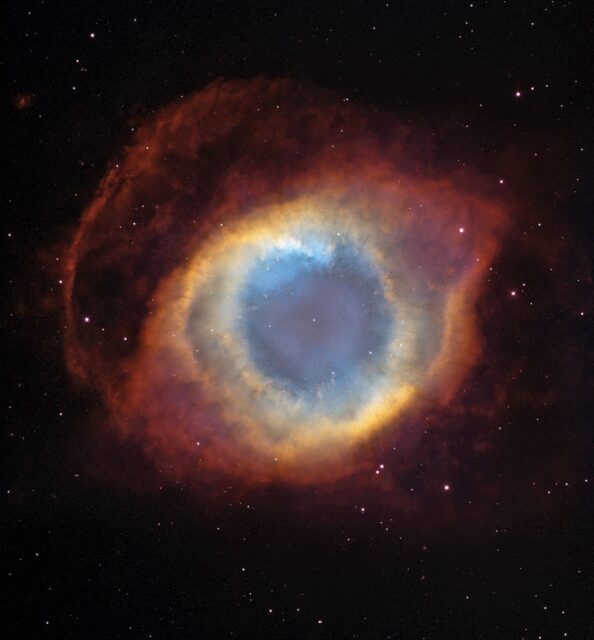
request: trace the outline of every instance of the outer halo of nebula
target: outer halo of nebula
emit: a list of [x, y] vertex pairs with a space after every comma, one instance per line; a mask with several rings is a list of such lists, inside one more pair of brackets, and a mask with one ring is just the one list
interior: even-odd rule
[[[153, 460], [173, 475], [200, 480], [235, 477], [248, 484], [280, 481], [298, 485], [347, 477], [373, 464], [373, 437], [381, 433], [397, 443], [404, 423], [421, 428], [425, 410], [439, 416], [440, 407], [454, 404], [461, 385], [481, 359], [482, 341], [476, 306], [510, 221], [506, 206], [491, 197], [484, 178], [470, 170], [438, 170], [430, 159], [430, 136], [403, 126], [391, 115], [351, 104], [331, 93], [291, 81], [258, 79], [249, 81], [220, 81], [162, 110], [138, 131], [119, 162], [111, 167], [85, 213], [68, 252], [64, 292], [67, 360], [72, 375], [99, 391], [108, 413], [108, 428], [139, 441]], [[385, 341], [379, 365], [373, 360], [350, 388], [348, 402], [340, 390], [320, 392], [321, 401], [292, 396], [256, 366], [237, 327], [243, 279], [258, 254], [299, 241], [309, 251], [305, 237], [324, 244], [324, 251], [333, 252], [345, 238], [374, 265], [396, 327]], [[339, 408], [327, 410], [329, 396]]]

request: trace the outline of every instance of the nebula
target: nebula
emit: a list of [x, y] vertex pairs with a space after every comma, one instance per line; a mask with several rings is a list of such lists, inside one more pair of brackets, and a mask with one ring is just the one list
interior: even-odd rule
[[510, 221], [507, 207], [492, 196], [485, 179], [471, 170], [445, 169], [431, 159], [431, 135], [404, 126], [390, 114], [355, 105], [330, 92], [288, 80], [218, 81], [164, 109], [137, 131], [131, 144], [105, 176], [68, 249], [64, 292], [67, 361], [72, 375], [100, 392], [113, 430], [141, 442], [148, 455], [172, 475], [195, 479], [230, 478], [257, 484], [280, 481], [299, 485], [347, 477], [368, 464], [369, 444], [379, 432], [397, 441], [404, 421], [422, 424], [423, 412], [452, 404], [462, 383], [480, 360], [482, 341], [476, 306]]

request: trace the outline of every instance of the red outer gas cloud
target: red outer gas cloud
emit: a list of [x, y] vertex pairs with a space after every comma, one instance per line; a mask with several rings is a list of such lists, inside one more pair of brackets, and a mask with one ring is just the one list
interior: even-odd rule
[[[491, 197], [485, 179], [469, 170], [445, 172], [432, 169], [430, 137], [398, 124], [391, 115], [355, 106], [333, 94], [289, 81], [252, 80], [217, 83], [162, 110], [138, 132], [118, 163], [111, 167], [86, 211], [68, 251], [64, 292], [67, 362], [72, 375], [99, 391], [109, 416], [106, 427], [141, 442], [148, 455], [173, 476], [208, 482], [233, 476], [247, 483], [332, 481], [375, 466], [378, 453], [373, 444], [379, 438], [398, 442], [424, 427], [428, 414], [436, 421], [445, 406], [451, 421], [460, 388], [482, 356], [482, 339], [475, 306], [484, 288], [489, 266], [497, 253], [509, 222], [506, 207]], [[229, 395], [219, 394], [218, 375], [227, 376], [228, 370], [206, 370], [198, 355], [189, 359], [179, 333], [188, 317], [181, 301], [205, 266], [248, 233], [275, 233], [300, 210], [317, 210], [320, 203], [330, 204], [341, 222], [356, 232], [373, 230], [387, 271], [397, 259], [396, 250], [404, 252], [405, 269], [414, 276], [402, 298], [414, 302], [413, 292], [419, 288], [440, 301], [417, 338], [439, 332], [437, 349], [422, 363], [410, 352], [411, 394], [399, 394], [397, 387], [360, 429], [353, 428], [332, 455], [310, 453], [327, 446], [325, 439], [308, 444], [309, 449], [274, 447], [258, 419], [241, 421], [246, 411], [239, 392], [229, 408]]]

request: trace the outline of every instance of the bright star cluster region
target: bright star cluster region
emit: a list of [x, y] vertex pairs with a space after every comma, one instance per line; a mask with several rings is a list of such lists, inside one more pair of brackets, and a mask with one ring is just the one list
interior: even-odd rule
[[[507, 208], [492, 196], [481, 176], [469, 170], [438, 169], [432, 161], [430, 136], [400, 124], [391, 114], [351, 104], [331, 93], [288, 80], [218, 81], [162, 110], [139, 130], [119, 161], [111, 167], [86, 211], [67, 254], [65, 291], [67, 361], [72, 374], [101, 392], [113, 429], [138, 441], [157, 464], [175, 476], [203, 480], [226, 476], [257, 484], [279, 481], [300, 485], [350, 476], [372, 464], [373, 437], [388, 434], [397, 443], [403, 423], [422, 426], [423, 410], [437, 411], [455, 399], [461, 385], [481, 358], [482, 340], [477, 311], [489, 269], [509, 224]], [[104, 332], [116, 309], [119, 330]]]

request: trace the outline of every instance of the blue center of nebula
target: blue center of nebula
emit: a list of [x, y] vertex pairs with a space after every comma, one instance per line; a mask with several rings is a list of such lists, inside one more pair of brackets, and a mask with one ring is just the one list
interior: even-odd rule
[[390, 340], [394, 319], [384, 296], [381, 280], [373, 266], [352, 244], [345, 243], [326, 249], [320, 243], [310, 242], [305, 246], [274, 248], [255, 261], [246, 278], [241, 300], [243, 330], [252, 360], [261, 372], [298, 396], [322, 395], [327, 399], [332, 392], [340, 393], [343, 403], [350, 387], [358, 393], [369, 380], [364, 377], [366, 372], [376, 371], [385, 354], [385, 349]]

